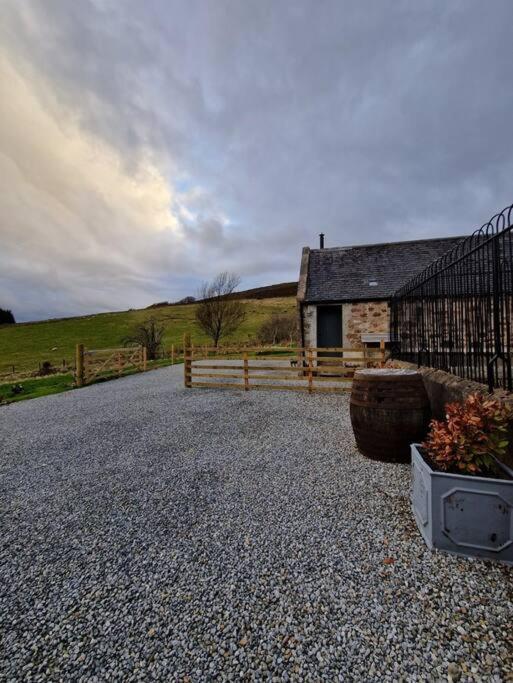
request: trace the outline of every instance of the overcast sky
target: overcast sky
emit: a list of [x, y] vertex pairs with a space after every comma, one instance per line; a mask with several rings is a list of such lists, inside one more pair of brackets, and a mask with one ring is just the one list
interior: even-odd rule
[[226, 268], [241, 274], [243, 287], [297, 279], [302, 245], [317, 246], [319, 231], [325, 231], [327, 247], [467, 233], [513, 200], [512, 122], [513, 118], [513, 1], [293, 0], [0, 0], [0, 306], [12, 308], [18, 320], [124, 309], [195, 294], [201, 281]]

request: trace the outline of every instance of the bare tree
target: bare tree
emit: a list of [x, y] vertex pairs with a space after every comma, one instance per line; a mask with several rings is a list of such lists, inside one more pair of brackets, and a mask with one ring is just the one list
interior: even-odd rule
[[213, 341], [216, 348], [221, 338], [231, 334], [242, 324], [246, 317], [245, 305], [239, 300], [229, 298], [241, 282], [239, 276], [226, 272], [221, 272], [209, 283], [203, 283], [200, 289], [198, 298], [202, 300], [197, 303], [196, 314], [196, 321], [199, 326]]
[[136, 326], [130, 334], [122, 339], [122, 343], [127, 346], [134, 344], [140, 345], [146, 347], [148, 360], [153, 360], [156, 358], [161, 346], [165, 329], [163, 325], [159, 325], [155, 319], [150, 319]]

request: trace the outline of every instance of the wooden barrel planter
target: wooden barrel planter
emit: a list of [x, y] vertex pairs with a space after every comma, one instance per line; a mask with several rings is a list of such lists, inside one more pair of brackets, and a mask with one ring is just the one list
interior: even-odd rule
[[413, 370], [384, 368], [359, 370], [355, 373], [350, 401], [350, 412], [352, 425], [357, 445], [361, 453], [371, 459], [389, 462], [410, 462], [410, 443], [420, 443], [425, 437], [429, 424], [431, 414], [429, 400], [420, 373]]

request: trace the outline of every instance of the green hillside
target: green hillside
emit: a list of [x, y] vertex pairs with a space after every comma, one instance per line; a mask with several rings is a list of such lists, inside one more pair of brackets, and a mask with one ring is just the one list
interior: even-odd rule
[[[60, 366], [64, 358], [68, 364], [73, 362], [75, 345], [82, 342], [89, 348], [109, 348], [121, 346], [121, 339], [130, 332], [134, 325], [151, 318], [161, 321], [165, 327], [164, 347], [169, 348], [173, 343], [181, 345], [184, 332], [190, 331], [194, 343], [204, 343], [208, 341], [195, 324], [195, 304], [190, 304], [94, 315], [30, 323], [0, 326], [0, 373], [4, 373], [15, 366], [16, 372], [30, 371], [38, 368], [39, 363], [49, 361], [56, 366]], [[295, 310], [295, 297], [290, 297], [247, 300], [247, 319], [233, 338], [224, 341], [247, 341], [254, 338], [260, 325], [266, 318], [274, 313], [291, 312]]]

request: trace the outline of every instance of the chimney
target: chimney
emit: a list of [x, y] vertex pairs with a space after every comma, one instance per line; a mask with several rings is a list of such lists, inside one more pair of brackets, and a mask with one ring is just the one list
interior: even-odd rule
[[320, 239], [320, 249], [324, 249], [324, 233], [320, 233], [319, 235]]

